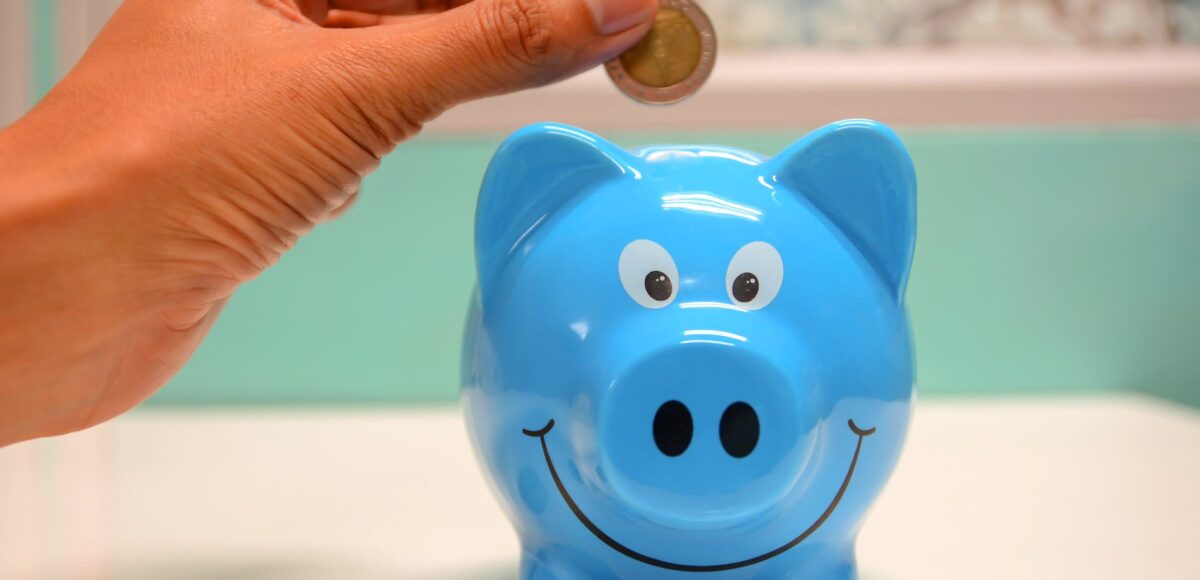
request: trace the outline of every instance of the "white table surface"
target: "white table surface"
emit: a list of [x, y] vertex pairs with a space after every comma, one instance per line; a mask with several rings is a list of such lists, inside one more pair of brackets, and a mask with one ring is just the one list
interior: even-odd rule
[[[488, 580], [515, 577], [517, 543], [474, 461], [456, 408], [371, 410], [144, 410], [82, 434], [0, 448], [0, 579], [41, 578], [167, 580], [410, 578]], [[1200, 412], [1151, 399], [1125, 395], [1097, 398], [922, 400], [901, 465], [867, 522], [858, 544], [863, 580], [940, 579], [1167, 579], [1200, 577]]]

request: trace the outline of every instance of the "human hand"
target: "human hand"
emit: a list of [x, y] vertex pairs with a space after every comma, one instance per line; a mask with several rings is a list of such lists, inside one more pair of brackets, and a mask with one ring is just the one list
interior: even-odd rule
[[446, 109], [464, 101], [553, 82], [608, 59], [639, 40], [652, 22], [656, 0], [127, 0], [76, 67], [29, 115], [0, 133], [0, 444], [83, 429], [122, 413], [150, 395], [183, 366], [234, 289], [272, 264], [315, 224], [335, 216], [355, 198], [361, 179], [396, 145]]

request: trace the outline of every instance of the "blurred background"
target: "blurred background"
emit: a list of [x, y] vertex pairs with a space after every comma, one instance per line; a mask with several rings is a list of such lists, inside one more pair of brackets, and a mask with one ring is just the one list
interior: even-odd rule
[[[365, 184], [362, 202], [341, 221], [321, 227], [267, 273], [239, 291], [185, 372], [153, 399], [151, 405], [327, 404], [450, 402], [456, 397], [458, 349], [473, 278], [472, 213], [482, 171], [501, 138], [525, 123], [550, 120], [576, 124], [628, 145], [662, 142], [721, 143], [772, 154], [813, 128], [840, 118], [869, 117], [894, 125], [912, 150], [920, 184], [918, 251], [908, 300], [917, 344], [919, 390], [923, 396], [1134, 390], [1200, 406], [1200, 304], [1200, 226], [1200, 0], [707, 0], [700, 3], [714, 18], [721, 50], [715, 76], [698, 96], [679, 107], [651, 108], [629, 103], [598, 70], [559, 86], [465, 106], [430, 124], [426, 133], [401, 146]], [[3, 77], [0, 122], [14, 119], [69, 69], [119, 2], [115, 0], [2, 0]], [[432, 278], [445, 292], [424, 292]]]
[[[265, 274], [238, 291], [192, 362], [136, 415], [153, 424], [197, 410], [220, 415], [284, 410], [449, 408], [457, 400], [459, 347], [473, 280], [472, 227], [474, 203], [485, 166], [502, 137], [529, 121], [573, 123], [627, 145], [667, 142], [715, 143], [772, 154], [821, 124], [847, 117], [869, 117], [894, 126], [913, 153], [919, 181], [918, 245], [908, 301], [915, 336], [920, 406], [934, 405], [928, 424], [965, 437], [981, 428], [954, 422], [960, 411], [999, 419], [987, 428], [1040, 430], [1079, 409], [1100, 409], [1080, 420], [1101, 434], [1116, 464], [1073, 472], [1080, 484], [1057, 499], [1108, 478], [1121, 486], [1130, 466], [1167, 438], [1156, 435], [1141, 447], [1131, 443], [1164, 413], [1181, 421], [1176, 441], [1183, 456], [1199, 457], [1200, 326], [1200, 0], [698, 0], [715, 22], [720, 50], [713, 78], [700, 94], [677, 107], [651, 108], [628, 102], [598, 70], [556, 86], [467, 105], [448, 113], [390, 155], [364, 185], [362, 200], [339, 221], [321, 226]], [[68, 71], [119, 2], [115, 0], [0, 0], [0, 126], [18, 117]], [[964, 450], [921, 447], [919, 425], [911, 461], [943, 473], [951, 468], [936, 461]], [[1146, 488], [1131, 485], [1096, 501], [1153, 495], [1171, 487], [1154, 471]], [[1149, 544], [1200, 541], [1194, 522], [1187, 529], [1163, 527]], [[1005, 434], [987, 449], [1018, 461], [1042, 441], [1034, 437], [1004, 451]], [[929, 543], [929, 553], [953, 553], [962, 546]], [[159, 432], [138, 425], [114, 440]], [[1199, 482], [1193, 458], [1186, 476], [1179, 487]], [[994, 485], [1010, 476], [992, 472], [979, 485]], [[1100, 556], [1097, 569], [1122, 570]], [[1178, 568], [1163, 569], [1161, 577], [1182, 577]], [[1200, 516], [1192, 499], [1181, 512]], [[1089, 447], [1086, 437], [1065, 454]]]

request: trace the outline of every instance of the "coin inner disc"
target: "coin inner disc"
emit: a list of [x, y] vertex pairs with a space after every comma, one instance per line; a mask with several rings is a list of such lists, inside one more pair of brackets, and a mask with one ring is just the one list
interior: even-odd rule
[[643, 85], [659, 88], [667, 87], [683, 81], [695, 70], [701, 59], [702, 43], [699, 31], [693, 22], [680, 10], [663, 6], [658, 11], [652, 28], [640, 42], [620, 56], [620, 60], [628, 75]]

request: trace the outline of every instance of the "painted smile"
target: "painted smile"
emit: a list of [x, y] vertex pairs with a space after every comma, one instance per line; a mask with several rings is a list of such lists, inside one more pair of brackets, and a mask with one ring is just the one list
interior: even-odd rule
[[597, 538], [614, 550], [630, 558], [646, 564], [666, 569], [685, 572], [716, 572], [730, 570], [754, 565], [779, 555], [801, 543], [818, 529], [834, 511], [844, 496], [855, 470], [864, 438], [875, 433], [876, 428], [862, 429], [857, 426], [852, 419], [848, 421], [848, 427], [857, 435], [858, 439], [854, 453], [844, 479], [835, 495], [823, 513], [806, 529], [794, 538], [783, 545], [754, 557], [738, 561], [719, 564], [705, 565], [682, 564], [665, 561], [638, 552], [627, 547], [614, 539], [603, 531], [586, 516], [567, 491], [556, 470], [546, 442], [546, 436], [554, 427], [555, 421], [551, 418], [543, 428], [536, 430], [521, 429], [525, 435], [539, 439], [547, 467], [561, 496], [578, 520]]

